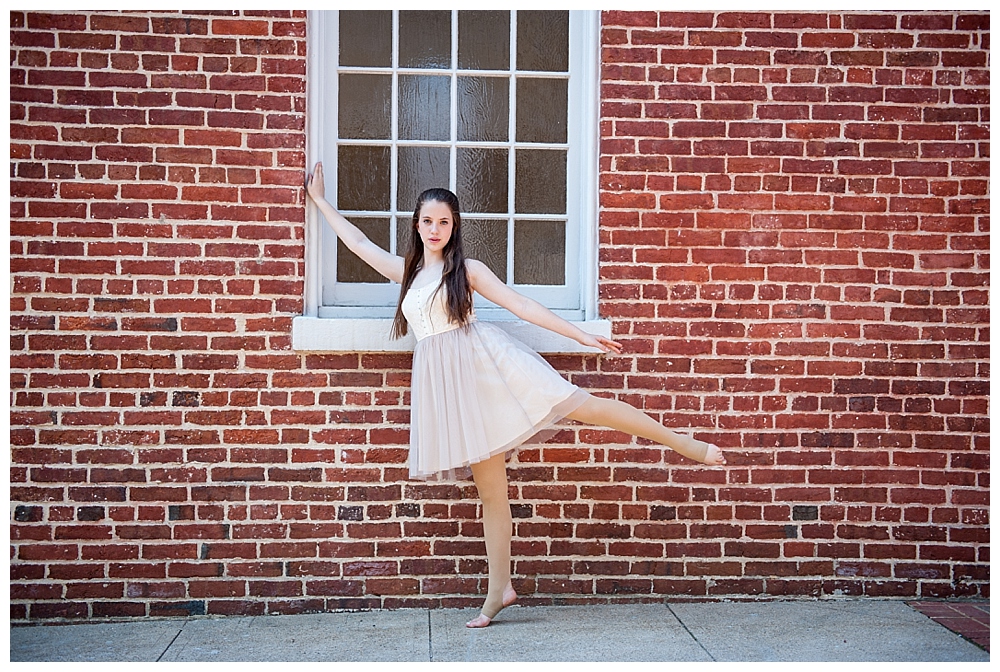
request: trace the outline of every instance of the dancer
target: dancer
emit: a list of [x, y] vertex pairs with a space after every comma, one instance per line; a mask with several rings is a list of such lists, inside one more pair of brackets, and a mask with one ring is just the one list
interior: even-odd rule
[[671, 431], [631, 405], [615, 400], [595, 397], [564, 380], [544, 359], [491, 323], [477, 322], [472, 300], [474, 291], [525, 320], [605, 353], [621, 353], [620, 343], [587, 333], [509, 287], [479, 261], [464, 257], [461, 236], [461, 216], [457, 196], [445, 189], [429, 189], [420, 195], [413, 215], [410, 246], [404, 259], [377, 247], [326, 200], [322, 164], [318, 163], [307, 181], [307, 191], [342, 242], [361, 259], [401, 288], [392, 334], [398, 338], [412, 329], [417, 340], [414, 350], [411, 400], [410, 477], [415, 478], [453, 478], [470, 469], [483, 505], [483, 524], [488, 563], [488, 590], [481, 614], [466, 624], [469, 628], [487, 627], [501, 610], [518, 599], [509, 575], [512, 528], [505, 460], [506, 453], [562, 418], [610, 428], [658, 442], [691, 459], [714, 467], [726, 464], [723, 454], [716, 446]]

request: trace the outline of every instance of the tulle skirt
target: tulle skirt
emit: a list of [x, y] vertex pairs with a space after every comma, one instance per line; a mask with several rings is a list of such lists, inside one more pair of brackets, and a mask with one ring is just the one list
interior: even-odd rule
[[436, 334], [418, 341], [414, 349], [411, 398], [410, 478], [426, 480], [452, 480], [471, 476], [469, 465], [510, 451], [547, 429], [583, 404], [589, 395], [567, 381], [536, 353], [491, 323], [473, 322], [467, 327]]

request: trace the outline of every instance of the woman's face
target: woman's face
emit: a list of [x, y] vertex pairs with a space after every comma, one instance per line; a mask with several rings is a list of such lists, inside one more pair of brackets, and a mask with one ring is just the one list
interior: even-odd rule
[[423, 243], [425, 250], [436, 251], [442, 251], [452, 236], [454, 223], [451, 209], [447, 204], [434, 200], [425, 202], [421, 209], [417, 225], [419, 234]]

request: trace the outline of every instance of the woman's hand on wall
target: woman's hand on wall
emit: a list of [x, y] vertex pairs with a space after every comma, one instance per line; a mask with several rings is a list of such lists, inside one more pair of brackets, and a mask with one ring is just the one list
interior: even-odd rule
[[323, 167], [321, 162], [317, 162], [312, 173], [307, 173], [306, 186], [307, 194], [315, 201], [325, 200], [325, 185], [323, 171]]

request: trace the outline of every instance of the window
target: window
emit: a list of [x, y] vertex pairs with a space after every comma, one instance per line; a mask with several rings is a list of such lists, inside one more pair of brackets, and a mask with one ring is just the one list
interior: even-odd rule
[[[481, 260], [508, 283], [572, 321], [596, 317], [597, 95], [597, 12], [553, 11], [394, 11], [310, 12], [308, 162], [325, 161], [328, 199], [382, 248], [404, 255], [416, 196], [425, 188], [445, 185], [457, 194], [463, 209], [463, 239], [467, 255]], [[399, 287], [376, 274], [340, 243], [312, 207], [307, 218], [307, 316], [388, 321], [394, 313]], [[482, 319], [504, 320], [506, 313], [477, 296], [477, 311]]]

